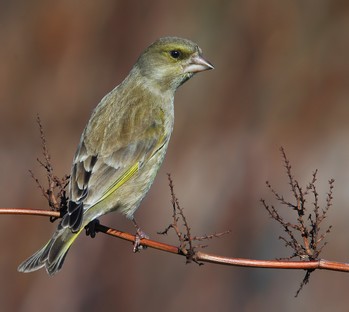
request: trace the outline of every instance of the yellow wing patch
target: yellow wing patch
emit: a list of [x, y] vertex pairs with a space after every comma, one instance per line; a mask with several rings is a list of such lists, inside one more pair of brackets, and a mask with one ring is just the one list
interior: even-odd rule
[[122, 175], [115, 181], [101, 197], [96, 204], [104, 200], [125, 183], [139, 170], [139, 166], [138, 162], [135, 164]]

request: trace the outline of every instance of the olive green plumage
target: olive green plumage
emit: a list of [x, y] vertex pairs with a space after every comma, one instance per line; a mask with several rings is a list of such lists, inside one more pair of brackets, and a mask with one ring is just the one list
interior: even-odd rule
[[129, 218], [133, 218], [134, 213], [149, 189], [164, 158], [173, 128], [174, 118], [173, 100], [176, 89], [196, 73], [214, 67], [203, 58], [201, 49], [194, 43], [188, 40], [174, 37], [165, 37], [156, 41], [143, 52], [125, 80], [102, 99], [94, 111], [82, 135], [72, 166], [70, 185], [70, 199], [67, 213], [62, 219], [51, 239], [43, 248], [21, 264], [17, 269], [21, 272], [30, 272], [44, 267], [51, 276], [61, 269], [68, 250], [83, 228], [91, 221], [105, 214], [115, 210], [122, 212]]

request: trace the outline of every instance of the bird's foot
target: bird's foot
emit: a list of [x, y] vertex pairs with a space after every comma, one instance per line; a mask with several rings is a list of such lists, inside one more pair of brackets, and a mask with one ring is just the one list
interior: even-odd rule
[[145, 238], [146, 239], [150, 238], [148, 237], [141, 229], [136, 222], [135, 219], [132, 219], [132, 221], [136, 229], [135, 240], [133, 248], [133, 252], [137, 252], [141, 250], [146, 248], [146, 246], [144, 246], [141, 244], [141, 240]]
[[97, 228], [100, 223], [98, 219], [95, 219], [91, 221], [85, 226], [86, 235], [92, 237], [90, 238], [94, 238], [95, 237], [97, 232], [98, 232], [98, 228]]

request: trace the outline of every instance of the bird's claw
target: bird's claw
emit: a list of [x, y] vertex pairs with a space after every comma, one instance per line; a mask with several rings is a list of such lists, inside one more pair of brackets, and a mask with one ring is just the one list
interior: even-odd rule
[[145, 238], [146, 239], [150, 238], [140, 229], [140, 228], [136, 222], [135, 219], [132, 219], [133, 223], [136, 229], [135, 239], [133, 248], [133, 252], [138, 252], [141, 250], [146, 248], [147, 247], [141, 244], [141, 240]]
[[90, 238], [94, 238], [95, 237], [97, 232], [98, 232], [98, 228], [97, 228], [100, 223], [98, 219], [94, 219], [85, 226], [86, 235], [92, 237]]
[[142, 239], [147, 239], [149, 238], [143, 231], [138, 228], [137, 231], [136, 236], [135, 234], [135, 239], [133, 248], [133, 252], [138, 252], [143, 249], [146, 249], [146, 246], [142, 245], [141, 242]]

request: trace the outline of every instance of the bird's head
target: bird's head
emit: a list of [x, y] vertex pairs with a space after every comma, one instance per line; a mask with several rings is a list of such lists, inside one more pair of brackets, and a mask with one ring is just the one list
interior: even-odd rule
[[148, 80], [152, 85], [153, 83], [163, 91], [174, 91], [182, 84], [189, 79], [196, 73], [214, 68], [212, 64], [203, 58], [202, 51], [199, 46], [190, 40], [174, 37], [165, 37], [159, 39], [149, 46], [140, 56], [135, 66], [139, 70], [140, 74]]

